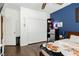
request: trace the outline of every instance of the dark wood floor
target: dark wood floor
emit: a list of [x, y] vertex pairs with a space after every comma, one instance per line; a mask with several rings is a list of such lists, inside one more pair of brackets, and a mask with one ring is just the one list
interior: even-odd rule
[[34, 44], [21, 47], [13, 46], [5, 46], [5, 50], [4, 55], [7, 56], [39, 56], [40, 49], [40, 45], [45, 42], [41, 42], [41, 43]]

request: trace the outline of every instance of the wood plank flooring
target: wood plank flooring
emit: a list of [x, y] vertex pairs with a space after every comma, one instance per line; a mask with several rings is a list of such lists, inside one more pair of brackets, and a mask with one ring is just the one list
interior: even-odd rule
[[21, 47], [13, 46], [5, 46], [5, 50], [4, 55], [7, 56], [39, 56], [40, 49], [40, 45], [45, 42], [41, 42], [41, 43], [34, 44]]

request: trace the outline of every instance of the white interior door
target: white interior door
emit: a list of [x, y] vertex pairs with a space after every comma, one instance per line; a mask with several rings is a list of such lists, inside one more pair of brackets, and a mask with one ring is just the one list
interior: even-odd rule
[[[16, 35], [15, 35], [15, 28], [17, 28], [15, 27], [16, 25], [15, 25], [16, 24], [16, 20], [14, 19], [15, 18], [15, 11], [11, 9], [6, 9], [6, 11], [5, 11], [6, 14], [5, 14], [5, 45], [16, 45]], [[13, 14], [13, 15], [10, 14]], [[13, 16], [14, 15], [14, 16]]]
[[6, 40], [5, 38], [6, 42], [5, 44], [8, 45], [15, 45], [16, 44], [15, 41], [16, 43], [15, 38], [15, 23], [13, 19], [9, 18], [7, 18], [6, 25]]

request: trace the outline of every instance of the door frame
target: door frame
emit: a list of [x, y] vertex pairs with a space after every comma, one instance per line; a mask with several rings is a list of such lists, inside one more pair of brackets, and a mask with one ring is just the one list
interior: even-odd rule
[[3, 16], [1, 14], [1, 42], [2, 44], [3, 36]]

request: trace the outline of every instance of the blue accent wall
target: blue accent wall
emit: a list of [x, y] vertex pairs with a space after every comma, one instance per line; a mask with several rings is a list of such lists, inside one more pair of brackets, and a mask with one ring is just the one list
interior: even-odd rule
[[62, 21], [63, 22], [63, 26], [64, 27], [60, 28], [60, 32], [64, 32], [62, 31], [69, 32], [70, 31], [75, 32], [79, 32], [79, 23], [76, 23], [76, 10], [75, 12], [76, 8], [78, 8], [79, 7], [79, 3], [73, 3], [68, 6], [66, 6], [66, 7], [55, 12], [50, 14], [50, 18], [55, 21]]

